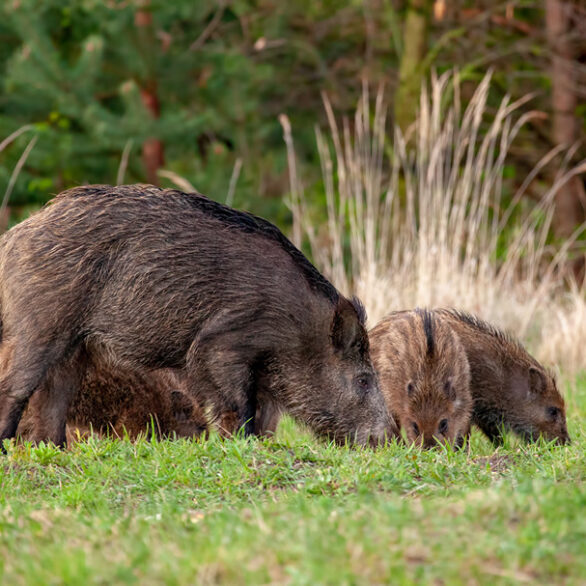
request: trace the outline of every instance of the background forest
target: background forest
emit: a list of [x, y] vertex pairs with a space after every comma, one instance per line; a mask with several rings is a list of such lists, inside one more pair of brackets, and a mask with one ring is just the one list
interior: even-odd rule
[[[278, 116], [285, 113], [291, 122], [304, 183], [314, 186], [312, 197], [323, 197], [313, 126], [327, 124], [321, 94], [326, 93], [337, 115], [351, 115], [365, 84], [374, 89], [383, 84], [392, 115], [386, 123], [406, 129], [415, 118], [421, 81], [431, 72], [459, 69], [464, 103], [489, 67], [493, 72], [488, 114], [506, 93], [514, 100], [532, 94], [520, 110], [539, 112], [525, 125], [510, 151], [505, 172], [511, 192], [554, 146], [583, 140], [586, 129], [586, 8], [580, 1], [511, 0], [299, 0], [295, 2], [228, 0], [6, 0], [0, 9], [0, 138], [5, 139], [15, 131], [25, 129], [0, 155], [0, 185], [7, 186], [25, 147], [36, 138], [5, 204], [12, 222], [62, 189], [78, 184], [146, 181], [170, 186], [169, 172], [178, 174], [202, 192], [222, 201], [233, 182], [234, 203], [284, 224], [290, 221], [280, 199], [289, 189], [286, 152]], [[557, 233], [565, 237], [584, 220], [584, 186], [576, 179], [558, 193]], [[525, 194], [538, 200], [563, 161], [563, 152], [532, 181]], [[583, 143], [567, 155], [575, 164], [585, 156]]]

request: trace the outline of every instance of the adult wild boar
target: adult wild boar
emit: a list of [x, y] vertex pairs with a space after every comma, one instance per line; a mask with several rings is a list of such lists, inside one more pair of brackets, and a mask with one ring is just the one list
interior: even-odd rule
[[99, 362], [110, 360], [131, 370], [173, 368], [196, 399], [227, 434], [244, 427], [246, 434], [253, 433], [256, 408], [268, 402], [292, 414], [322, 435], [362, 443], [379, 441], [394, 431], [370, 359], [363, 309], [357, 300], [347, 300], [330, 284], [273, 224], [253, 215], [226, 207], [203, 196], [141, 185], [80, 187], [62, 193], [40, 211], [9, 231], [0, 242], [0, 298], [2, 325], [0, 392], [0, 440], [14, 436], [25, 405], [38, 387], [51, 398], [44, 403], [45, 439], [63, 445], [67, 410], [80, 385], [86, 357]]

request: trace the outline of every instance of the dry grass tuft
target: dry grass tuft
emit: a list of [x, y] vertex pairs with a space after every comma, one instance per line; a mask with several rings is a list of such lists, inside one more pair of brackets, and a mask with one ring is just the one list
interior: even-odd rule
[[[581, 232], [555, 252], [547, 243], [553, 212], [553, 197], [557, 189], [573, 175], [586, 171], [586, 161], [574, 170], [561, 172], [538, 206], [521, 197], [535, 174], [560, 152], [558, 148], [545, 157], [505, 207], [503, 200], [503, 176], [508, 150], [520, 129], [535, 113], [518, 114], [518, 110], [530, 97], [513, 103], [505, 97], [496, 112], [487, 117], [490, 74], [483, 79], [466, 109], [462, 111], [457, 75], [433, 76], [429, 87], [422, 90], [419, 118], [406, 137], [396, 130], [389, 145], [386, 129], [386, 108], [382, 90], [377, 93], [372, 111], [370, 98], [366, 87], [353, 121], [337, 121], [327, 97], [323, 97], [331, 131], [327, 137], [318, 130], [317, 139], [327, 200], [327, 224], [317, 227], [312, 224], [298, 178], [292, 173], [292, 196], [289, 201], [294, 215], [294, 234], [303, 233], [308, 238], [315, 263], [343, 292], [359, 294], [367, 308], [372, 325], [391, 310], [421, 306], [454, 306], [473, 312], [519, 335], [540, 359], [557, 364], [570, 376], [586, 368], [586, 354], [580, 351], [586, 344], [586, 291], [566, 286], [565, 263], [570, 246]], [[290, 128], [282, 116], [290, 162], [294, 157]]]

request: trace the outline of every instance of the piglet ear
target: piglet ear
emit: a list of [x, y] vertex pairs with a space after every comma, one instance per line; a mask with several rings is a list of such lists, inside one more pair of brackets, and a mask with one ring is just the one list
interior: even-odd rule
[[540, 369], [533, 367], [529, 367], [529, 385], [530, 389], [533, 393], [540, 394], [544, 393], [547, 387], [547, 382], [544, 373]]
[[443, 391], [446, 396], [449, 400], [454, 401], [456, 398], [456, 393], [451, 379], [449, 377], [444, 383], [443, 387]]
[[366, 334], [362, 325], [356, 309], [352, 303], [344, 297], [340, 297], [337, 303], [331, 325], [331, 339], [336, 350], [344, 352], [348, 351], [360, 341]]
[[193, 405], [190, 401], [188, 396], [182, 391], [178, 389], [171, 390], [171, 399], [173, 416], [178, 421], [187, 421], [193, 416]]

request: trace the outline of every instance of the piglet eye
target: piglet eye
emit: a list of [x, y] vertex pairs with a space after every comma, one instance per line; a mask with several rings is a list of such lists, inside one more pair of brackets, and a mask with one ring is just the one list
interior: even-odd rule
[[550, 419], [554, 420], [559, 417], [559, 416], [561, 412], [559, 408], [555, 407], [548, 407], [547, 410], [547, 414]]
[[439, 433], [443, 435], [447, 433], [449, 424], [447, 419], [444, 419], [440, 421], [438, 428]]
[[416, 435], [419, 435], [420, 431], [418, 426], [416, 422], [412, 422], [412, 426], [413, 430]]

